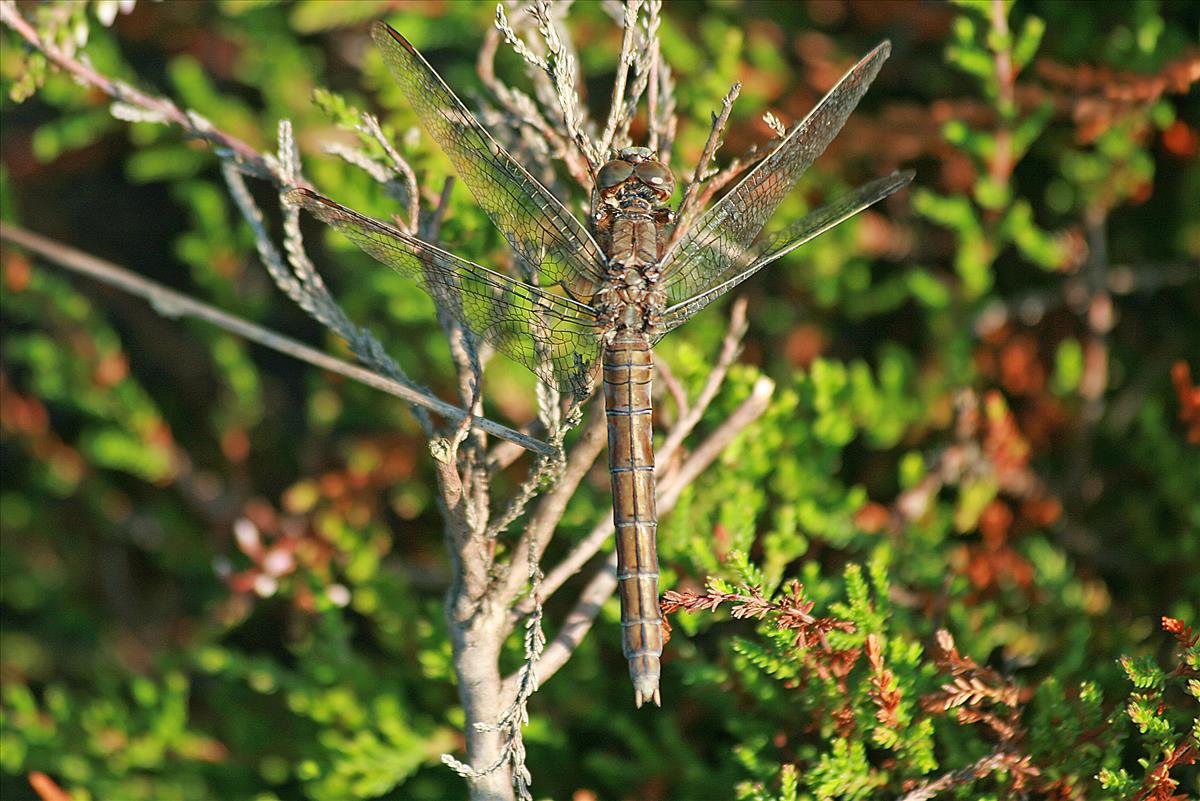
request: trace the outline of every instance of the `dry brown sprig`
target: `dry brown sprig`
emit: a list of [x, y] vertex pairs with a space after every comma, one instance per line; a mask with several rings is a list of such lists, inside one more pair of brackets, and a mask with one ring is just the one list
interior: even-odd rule
[[[951, 682], [943, 684], [940, 691], [923, 696], [921, 706], [929, 712], [943, 713], [956, 709], [955, 717], [959, 722], [968, 724], [982, 722], [994, 731], [1003, 743], [1015, 741], [1023, 734], [1019, 722], [1024, 693], [1021, 688], [992, 669], [978, 665], [972, 658], [960, 654], [950, 633], [942, 628], [936, 636], [938, 646], [933, 655], [935, 664], [953, 677]], [[1000, 712], [982, 708], [988, 705], [1003, 705], [1008, 711]]]
[[1178, 419], [1186, 426], [1186, 437], [1189, 444], [1200, 445], [1200, 386], [1193, 384], [1189, 365], [1183, 361], [1178, 361], [1172, 367], [1171, 374], [1179, 405]]
[[1161, 617], [1161, 625], [1164, 630], [1174, 635], [1177, 641], [1185, 648], [1190, 648], [1196, 645], [1197, 641], [1200, 640], [1200, 634], [1194, 630], [1182, 620], [1166, 616]]
[[1019, 699], [1019, 689], [1009, 686], [993, 686], [976, 677], [959, 676], [949, 683], [941, 686], [946, 695], [942, 708], [947, 710], [963, 706], [976, 706], [988, 701], [1013, 706]]
[[889, 729], [895, 729], [899, 724], [897, 713], [902, 697], [894, 673], [885, 666], [880, 638], [873, 633], [866, 638], [865, 651], [872, 672], [868, 694], [877, 707], [876, 718], [880, 724]]
[[716, 172], [709, 174], [709, 165], [722, 143], [722, 137], [726, 127], [732, 107], [741, 90], [741, 83], [736, 81], [722, 100], [722, 111], [718, 114], [712, 114], [712, 122], [709, 135], [699, 158], [693, 175], [683, 192], [682, 198], [676, 212], [677, 224], [671, 242], [677, 241], [690, 225], [692, 220], [704, 207], [704, 203], [700, 199], [700, 190], [705, 181], [709, 180]]
[[831, 716], [835, 725], [835, 729], [839, 737], [849, 738], [855, 733], [855, 720], [854, 711], [848, 702], [832, 711]]
[[1200, 53], [1193, 52], [1166, 64], [1157, 73], [1148, 75], [1087, 65], [1072, 66], [1057, 63], [1049, 59], [1039, 59], [1035, 69], [1040, 78], [1048, 83], [1079, 94], [1095, 93], [1116, 101], [1147, 103], [1155, 101], [1165, 93], [1185, 93], [1195, 83], [1200, 81]]
[[835, 630], [848, 632], [855, 630], [852, 622], [830, 617], [815, 617], [811, 613], [816, 603], [804, 597], [803, 585], [794, 581], [778, 601], [770, 601], [763, 596], [760, 587], [745, 587], [741, 593], [723, 593], [711, 588], [705, 593], [670, 591], [663, 594], [661, 607], [664, 614], [671, 614], [682, 610], [687, 612], [714, 611], [723, 604], [732, 603], [730, 613], [734, 618], [762, 620], [769, 616], [777, 629], [796, 631], [795, 645], [804, 650], [820, 645], [825, 651], [830, 651], [826, 638], [827, 633]]
[[1090, 142], [1125, 116], [1146, 108], [1167, 94], [1186, 94], [1200, 79], [1200, 54], [1193, 52], [1163, 66], [1157, 73], [1146, 75], [1087, 65], [1066, 65], [1040, 58], [1035, 67], [1038, 76], [1051, 87], [1056, 107], [1067, 110], [1076, 126], [1080, 140]]
[[1190, 734], [1184, 734], [1184, 741], [1173, 750], [1148, 772], [1142, 786], [1131, 801], [1188, 801], [1192, 797], [1187, 794], [1176, 794], [1175, 790], [1181, 782], [1170, 775], [1171, 770], [1180, 765], [1194, 765], [1200, 758], [1200, 752]]
[[48, 775], [39, 771], [33, 771], [28, 776], [29, 784], [43, 801], [70, 801], [71, 796], [64, 790]]
[[993, 685], [1004, 683], [1004, 679], [993, 669], [981, 666], [970, 657], [961, 655], [958, 651], [953, 636], [946, 629], [939, 629], [936, 635], [938, 650], [934, 655], [935, 662], [939, 667], [956, 677], [970, 673]]
[[1010, 773], [1012, 777], [1013, 789], [1018, 791], [1025, 786], [1028, 778], [1040, 775], [1040, 770], [1032, 764], [1029, 756], [999, 749], [963, 768], [945, 773], [936, 779], [923, 783], [903, 796], [899, 801], [927, 801], [948, 790], [988, 776], [994, 772], [1005, 771]]

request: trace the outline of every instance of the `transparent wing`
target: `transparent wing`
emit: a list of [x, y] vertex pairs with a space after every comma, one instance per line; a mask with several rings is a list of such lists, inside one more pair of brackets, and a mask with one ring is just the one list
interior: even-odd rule
[[817, 209], [790, 226], [762, 240], [751, 252], [755, 255], [743, 257], [742, 261], [734, 264], [722, 274], [723, 280], [711, 288], [692, 298], [668, 307], [664, 312], [660, 330], [664, 334], [685, 322], [705, 307], [747, 279], [762, 268], [907, 185], [914, 178], [912, 170], [892, 174], [864, 185], [833, 203]]
[[670, 303], [679, 303], [722, 282], [738, 263], [744, 264], [745, 254], [781, 201], [792, 189], [801, 175], [828, 146], [875, 78], [890, 53], [890, 42], [884, 41], [859, 62], [825, 96], [805, 119], [791, 130], [777, 149], [753, 168], [740, 182], [697, 221], [664, 258], [662, 286]]
[[558, 283], [575, 298], [589, 298], [603, 279], [604, 255], [583, 225], [543, 186], [500, 146], [405, 38], [385, 23], [375, 22], [371, 32], [390, 71], [410, 101], [425, 130], [441, 145], [478, 204], [510, 242], [512, 248], [536, 272], [541, 283]]
[[583, 395], [591, 391], [593, 374], [601, 346], [596, 327], [595, 312], [588, 306], [515, 280], [427, 244], [310, 191], [301, 189], [289, 193], [289, 199], [310, 211], [314, 216], [349, 237], [359, 248], [401, 274], [416, 281], [447, 313], [483, 340], [534, 372], [540, 379], [562, 391]]

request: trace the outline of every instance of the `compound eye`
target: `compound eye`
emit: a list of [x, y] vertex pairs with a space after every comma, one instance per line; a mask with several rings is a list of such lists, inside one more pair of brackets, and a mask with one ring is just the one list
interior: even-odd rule
[[602, 190], [612, 189], [627, 180], [633, 172], [634, 165], [622, 160], [613, 160], [606, 163], [600, 170], [597, 176], [597, 185]]
[[672, 194], [674, 186], [674, 179], [669, 169], [659, 161], [648, 161], [637, 165], [637, 177], [643, 183], [652, 187], [668, 197]]

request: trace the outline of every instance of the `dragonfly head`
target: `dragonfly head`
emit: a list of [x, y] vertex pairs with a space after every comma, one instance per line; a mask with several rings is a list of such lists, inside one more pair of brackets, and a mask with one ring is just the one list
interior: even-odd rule
[[627, 194], [644, 195], [648, 193], [657, 201], [661, 203], [669, 199], [674, 189], [674, 179], [668, 167], [657, 160], [657, 155], [652, 149], [641, 147], [627, 147], [621, 149], [615, 158], [603, 165], [597, 175], [597, 187], [604, 200], [616, 200]]

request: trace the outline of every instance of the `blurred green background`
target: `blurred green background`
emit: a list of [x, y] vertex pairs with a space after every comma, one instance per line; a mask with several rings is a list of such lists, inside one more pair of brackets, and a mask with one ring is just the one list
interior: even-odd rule
[[[659, 529], [665, 588], [700, 590], [708, 576], [773, 590], [798, 577], [821, 612], [857, 620], [860, 633], [838, 647], [861, 649], [866, 631], [881, 633], [905, 701], [895, 725], [877, 720], [865, 659], [847, 677], [824, 675], [782, 633], [725, 615], [672, 616], [661, 710], [633, 711], [612, 601], [576, 657], [534, 697], [525, 741], [537, 799], [891, 798], [990, 752], [990, 732], [915, 702], [942, 683], [927, 651], [935, 628], [950, 628], [961, 650], [1025, 686], [1019, 744], [1041, 773], [1021, 790], [1010, 773], [987, 778], [958, 797], [1134, 798], [1152, 770], [1196, 737], [1196, 668], [1176, 665], [1162, 614], [1200, 625], [1200, 92], [1200, 6], [1189, 1], [956, 3], [815, 1], [667, 3], [661, 49], [676, 78], [680, 131], [671, 167], [689, 176], [728, 85], [743, 82], [720, 159], [768, 138], [763, 111], [796, 121], [856, 58], [887, 37], [894, 53], [856, 114], [775, 218], [782, 224], [847, 187], [900, 167], [916, 168], [914, 187], [796, 252], [739, 289], [751, 302], [745, 354], [701, 428], [716, 426], [764, 372], [780, 385], [769, 413], [690, 489]], [[42, 771], [73, 800], [466, 798], [465, 786], [438, 759], [461, 750], [461, 723], [441, 602], [450, 575], [429, 460], [417, 424], [398, 401], [63, 272], [5, 244], [2, 260], [0, 654], [0, 796], [37, 799], [28, 776]], [[470, 105], [482, 92], [474, 61], [495, 10], [488, 2], [141, 3], [105, 28], [94, 4], [75, 4], [59, 30], [91, 29], [84, 52], [99, 71], [167, 96], [262, 150], [272, 151], [277, 120], [292, 119], [310, 178], [326, 195], [382, 218], [394, 208], [368, 177], [319, 149], [339, 133], [311, 95], [326, 86], [404, 132], [416, 121], [366, 40], [366, 22], [382, 16], [408, 37]], [[275, 290], [221, 181], [216, 156], [170, 127], [114, 120], [103, 96], [55, 73], [25, 102], [40, 75], [16, 35], [3, 31], [2, 217], [343, 356], [347, 349]], [[354, 320], [371, 326], [416, 380], [452, 399], [450, 358], [427, 298], [338, 239], [309, 227], [320, 269]], [[604, 115], [621, 34], [599, 4], [578, 2], [569, 17], [594, 116]], [[659, 353], [693, 392], [702, 384], [724, 331], [723, 303], [665, 339]], [[443, 235], [449, 246], [486, 264], [502, 259], [502, 241], [459, 187]], [[488, 375], [489, 416], [520, 425], [534, 418], [532, 378], [499, 357]], [[571, 504], [548, 565], [607, 512], [608, 476], [597, 468]], [[400, 145], [426, 187], [439, 188], [450, 166], [428, 138], [406, 135]], [[569, 607], [571, 585], [547, 607], [549, 634]], [[1176, 793], [1198, 793], [1196, 770], [1179, 761]], [[502, 47], [500, 75], [524, 86], [518, 58]]]

